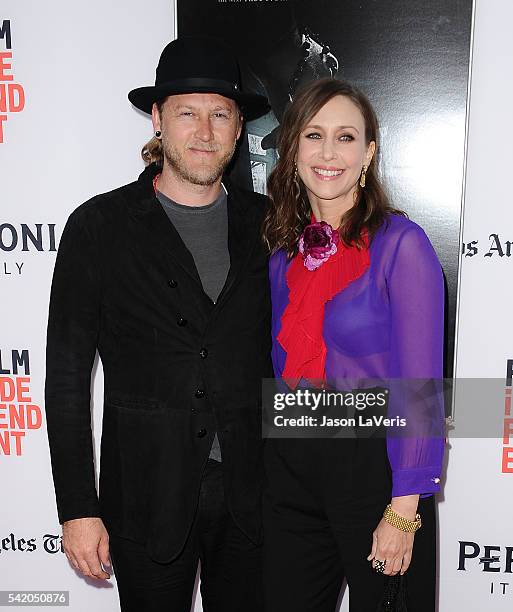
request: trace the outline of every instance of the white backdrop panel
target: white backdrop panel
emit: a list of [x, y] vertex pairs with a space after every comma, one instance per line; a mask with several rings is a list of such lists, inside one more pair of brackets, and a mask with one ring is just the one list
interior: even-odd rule
[[[1, 329], [0, 346], [4, 378], [14, 379], [10, 351], [28, 351], [29, 365], [17, 374], [29, 374], [31, 402], [43, 410], [45, 333], [49, 290], [55, 255], [50, 239], [53, 224], [57, 244], [67, 217], [74, 208], [93, 195], [134, 180], [143, 168], [138, 150], [151, 134], [151, 122], [132, 108], [126, 96], [130, 88], [151, 83], [162, 47], [174, 37], [174, 8], [170, 0], [156, 0], [149, 6], [135, 0], [72, 2], [64, 0], [34, 1], [2, 0], [0, 23], [5, 35], [0, 40], [0, 102], [3, 86], [13, 83], [23, 86], [26, 106], [19, 112], [2, 112], [3, 141], [0, 145], [1, 190], [0, 311]], [[70, 609], [75, 612], [118, 609], [115, 579], [102, 587], [81, 577], [71, 568], [59, 547], [60, 527], [57, 522], [44, 420], [38, 429], [16, 428], [22, 436], [21, 454], [17, 455], [14, 444], [7, 444], [5, 427], [0, 429], [4, 446], [0, 452], [1, 513], [0, 524], [0, 590], [70, 590]], [[24, 224], [37, 236], [37, 223], [42, 224], [40, 251], [29, 241], [27, 250], [23, 250], [22, 233]], [[99, 368], [94, 393], [96, 408], [101, 407], [102, 380]], [[98, 455], [100, 411], [96, 410], [94, 421]], [[0, 398], [0, 426], [7, 423], [1, 404]], [[6, 34], [9, 25], [11, 34], [10, 50]], [[19, 243], [10, 250], [16, 234]]]
[[[461, 276], [456, 375], [460, 378], [496, 378], [505, 381], [507, 360], [513, 358], [513, 336], [510, 323], [511, 318], [513, 257], [489, 248], [497, 245], [490, 235], [497, 234], [502, 244], [512, 240], [513, 216], [512, 200], [508, 182], [513, 161], [511, 109], [513, 104], [513, 81], [509, 77], [513, 63], [510, 26], [513, 19], [513, 5], [510, 0], [477, 0], [475, 21], [463, 236], [463, 244], [478, 242], [465, 248], [461, 263]], [[468, 612], [513, 610], [513, 576], [508, 562], [513, 552], [513, 530], [511, 526], [511, 506], [513, 502], [513, 473], [502, 473], [501, 465], [503, 443], [500, 430], [496, 438], [476, 439], [452, 439], [450, 447], [445, 501], [439, 505], [440, 527], [440, 611], [464, 610]], [[483, 408], [483, 420], [487, 413], [504, 414], [504, 404], [490, 401]], [[465, 417], [465, 405], [455, 404], [456, 427]], [[469, 542], [461, 548], [466, 555], [477, 554], [475, 558], [466, 559], [460, 569], [460, 542]], [[488, 566], [486, 560], [495, 557]]]

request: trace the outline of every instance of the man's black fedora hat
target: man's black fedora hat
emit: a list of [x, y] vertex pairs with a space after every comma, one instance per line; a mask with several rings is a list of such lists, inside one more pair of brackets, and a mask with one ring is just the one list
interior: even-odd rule
[[266, 113], [270, 108], [267, 99], [262, 95], [242, 92], [239, 64], [232, 51], [221, 41], [211, 38], [189, 37], [181, 37], [169, 43], [162, 52], [156, 71], [155, 86], [142, 87], [129, 91], [128, 98], [133, 105], [144, 112], [151, 113], [153, 103], [171, 95], [190, 93], [215, 93], [237, 101], [246, 119], [253, 119]]

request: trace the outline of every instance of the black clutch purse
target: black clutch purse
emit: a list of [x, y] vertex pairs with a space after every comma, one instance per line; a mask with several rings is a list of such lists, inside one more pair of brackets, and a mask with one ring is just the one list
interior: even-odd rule
[[385, 587], [383, 597], [376, 611], [377, 612], [408, 612], [406, 601], [406, 574], [402, 576], [398, 574], [399, 575], [385, 577]]

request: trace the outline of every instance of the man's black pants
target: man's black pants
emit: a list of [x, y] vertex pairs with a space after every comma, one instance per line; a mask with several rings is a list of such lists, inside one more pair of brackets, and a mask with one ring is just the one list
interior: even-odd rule
[[178, 558], [170, 563], [164, 564], [153, 561], [147, 554], [144, 545], [114, 536], [110, 537], [110, 552], [119, 592], [122, 612], [190, 612], [198, 561], [201, 560], [201, 591], [203, 612], [261, 612], [263, 608], [261, 579], [261, 549], [253, 544], [234, 523], [228, 511], [225, 500], [221, 464], [209, 458], [202, 479], [198, 510], [192, 529], [184, 549]]

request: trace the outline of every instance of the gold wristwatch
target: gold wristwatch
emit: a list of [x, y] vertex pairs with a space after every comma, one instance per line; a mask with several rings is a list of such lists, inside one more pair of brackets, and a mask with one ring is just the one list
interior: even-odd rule
[[388, 523], [400, 530], [406, 532], [415, 532], [420, 528], [422, 523], [420, 514], [417, 513], [414, 521], [405, 518], [398, 514], [392, 509], [391, 504], [388, 504], [384, 512], [383, 517]]

